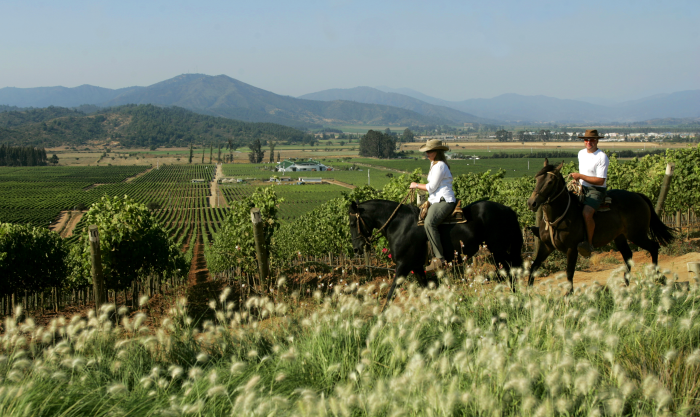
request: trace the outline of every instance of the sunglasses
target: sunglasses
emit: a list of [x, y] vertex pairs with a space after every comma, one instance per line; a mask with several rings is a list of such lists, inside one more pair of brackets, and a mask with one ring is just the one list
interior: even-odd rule
[[584, 142], [597, 141], [597, 139], [587, 138], [582, 140], [584, 140]]

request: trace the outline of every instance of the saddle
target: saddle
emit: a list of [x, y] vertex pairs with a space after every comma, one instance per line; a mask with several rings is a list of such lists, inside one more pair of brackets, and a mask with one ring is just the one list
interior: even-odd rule
[[[578, 197], [579, 203], [584, 203], [585, 196], [583, 192], [583, 188], [579, 181], [575, 180], [571, 180], [567, 185], [567, 189], [571, 192]], [[606, 196], [605, 200], [599, 207], [595, 212], [603, 212], [610, 211], [610, 207], [612, 203], [612, 197]]]
[[[457, 203], [453, 212], [439, 224], [457, 224], [466, 223], [467, 221], [463, 213], [461, 204], [461, 200], [457, 200]], [[431, 204], [427, 199], [420, 207], [419, 216], [417, 226], [423, 226], [426, 215], [427, 217], [428, 210]]]

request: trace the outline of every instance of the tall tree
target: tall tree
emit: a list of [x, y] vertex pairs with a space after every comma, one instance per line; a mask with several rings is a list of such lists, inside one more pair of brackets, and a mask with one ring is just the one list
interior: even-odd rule
[[212, 163], [213, 151], [213, 145], [214, 144], [210, 143], [210, 158], [209, 162], [210, 164]]
[[393, 138], [389, 135], [387, 135], [379, 131], [369, 130], [360, 140], [360, 147], [359, 152], [360, 156], [383, 158], [392, 158], [395, 154], [395, 143]]
[[255, 139], [255, 140], [247, 145], [251, 151], [248, 155], [249, 155], [249, 161], [252, 163], [259, 163], [263, 161], [265, 151], [262, 149], [262, 145], [259, 139]]
[[274, 152], [276, 145], [277, 144], [273, 141], [269, 141], [269, 145], [270, 153], [269, 162], [272, 163], [274, 162]]
[[189, 155], [189, 159], [188, 163], [190, 163], [191, 165], [193, 158], [193, 145], [191, 141], [190, 144]]
[[413, 142], [415, 137], [414, 133], [408, 128], [406, 128], [403, 132], [403, 133], [400, 139], [402, 143], [403, 142]]

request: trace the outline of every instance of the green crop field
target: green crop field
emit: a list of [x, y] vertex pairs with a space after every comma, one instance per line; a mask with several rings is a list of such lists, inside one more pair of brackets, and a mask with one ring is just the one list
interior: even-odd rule
[[[506, 177], [520, 177], [524, 175], [534, 175], [541, 167], [544, 160], [540, 158], [531, 160], [518, 158], [493, 158], [495, 159], [461, 160], [448, 160], [453, 176], [469, 173], [478, 173], [490, 170], [494, 172], [504, 168]], [[354, 158], [353, 162], [402, 171], [411, 172], [416, 168], [420, 168], [424, 174], [428, 173], [430, 164], [428, 160], [424, 159], [398, 159], [388, 160], [365, 158]], [[577, 162], [577, 158], [561, 158], [562, 161], [567, 162], [573, 161]]]

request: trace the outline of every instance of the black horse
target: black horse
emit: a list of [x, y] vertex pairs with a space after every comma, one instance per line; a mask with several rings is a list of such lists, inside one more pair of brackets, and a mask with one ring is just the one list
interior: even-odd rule
[[[555, 167], [545, 159], [544, 166], [535, 176], [536, 186], [526, 205], [534, 212], [542, 206], [543, 218], [532, 230], [541, 242], [530, 272], [529, 285], [535, 283], [533, 274], [553, 250], [558, 250], [567, 254], [566, 277], [571, 285], [569, 292], [573, 291], [573, 277], [578, 256], [577, 244], [585, 239], [584, 222], [581, 205], [575, 195], [568, 191], [564, 177], [560, 173], [563, 163]], [[623, 190], [610, 190], [606, 193], [613, 200], [609, 212], [596, 212], [594, 218], [596, 224], [592, 241], [594, 247], [601, 247], [613, 241], [621, 254], [629, 270], [631, 265], [632, 252], [627, 242], [629, 240], [650, 253], [653, 265], [657, 265], [659, 246], [668, 244], [675, 238], [673, 229], [665, 225], [656, 214], [651, 201], [644, 194]]]
[[[353, 202], [349, 209], [350, 227], [354, 250], [357, 254], [368, 246], [374, 229], [380, 229], [383, 236], [388, 240], [392, 256], [396, 264], [396, 273], [387, 298], [391, 300], [398, 277], [405, 277], [413, 271], [422, 286], [428, 286], [428, 281], [424, 269], [425, 262], [427, 258], [427, 235], [423, 226], [417, 226], [419, 208], [412, 205], [402, 205], [397, 209], [398, 203], [386, 200], [371, 200], [361, 203]], [[462, 255], [471, 257], [478, 251], [481, 244], [485, 243], [492, 254], [496, 265], [501, 264], [508, 274], [511, 268], [518, 268], [522, 266], [521, 250], [523, 243], [523, 237], [518, 222], [517, 214], [510, 208], [501, 204], [489, 201], [479, 201], [462, 208], [467, 222], [460, 224], [441, 224], [439, 228], [445, 259], [449, 262], [454, 260], [459, 262]], [[455, 253], [459, 256], [455, 260]]]

